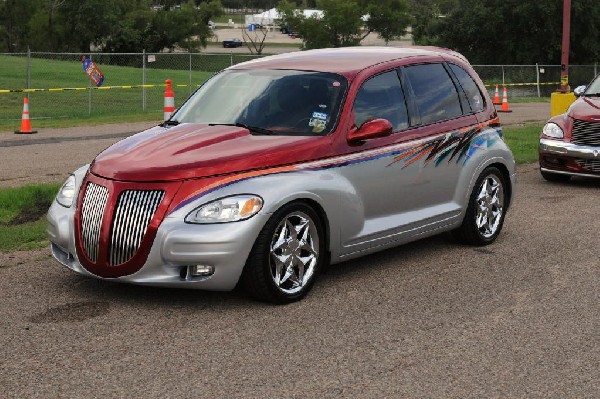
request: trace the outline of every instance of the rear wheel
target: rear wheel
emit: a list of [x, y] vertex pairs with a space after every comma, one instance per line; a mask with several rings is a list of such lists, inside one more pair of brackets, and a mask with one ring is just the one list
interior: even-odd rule
[[242, 283], [247, 292], [253, 297], [260, 300], [276, 303], [286, 303], [298, 300], [305, 296], [312, 286], [324, 260], [325, 248], [324, 235], [321, 221], [315, 211], [305, 203], [297, 202], [288, 204], [278, 210], [268, 221], [257, 238], [246, 264], [242, 277]]
[[540, 172], [542, 176], [546, 181], [553, 182], [566, 182], [570, 180], [571, 176], [562, 174], [548, 172], [544, 171], [540, 171]]
[[462, 225], [452, 233], [461, 242], [473, 245], [486, 245], [492, 243], [497, 237], [502, 229], [507, 202], [506, 197], [506, 184], [505, 179], [501, 172], [495, 167], [488, 167], [481, 174], [477, 180], [470, 197], [468, 207]]

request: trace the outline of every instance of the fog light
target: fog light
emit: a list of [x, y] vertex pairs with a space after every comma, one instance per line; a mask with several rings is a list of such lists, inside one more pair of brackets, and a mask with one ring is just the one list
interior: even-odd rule
[[213, 274], [214, 272], [214, 267], [209, 265], [193, 265], [195, 266], [190, 266], [190, 272], [191, 276], [196, 277], [205, 276], [209, 276]]

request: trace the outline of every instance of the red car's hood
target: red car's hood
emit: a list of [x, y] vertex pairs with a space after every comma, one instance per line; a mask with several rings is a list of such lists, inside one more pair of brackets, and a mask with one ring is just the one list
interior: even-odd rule
[[600, 98], [596, 97], [581, 97], [574, 102], [570, 107], [568, 111], [568, 115], [572, 118], [582, 120], [595, 122], [600, 121]]
[[227, 126], [212, 126], [196, 124], [182, 124], [171, 128], [155, 127], [120, 141], [99, 154], [91, 166], [91, 172], [104, 178], [127, 181], [166, 181], [205, 177], [270, 167], [316, 159], [326, 156], [329, 151], [330, 137], [284, 136], [252, 135], [249, 131], [243, 128]]

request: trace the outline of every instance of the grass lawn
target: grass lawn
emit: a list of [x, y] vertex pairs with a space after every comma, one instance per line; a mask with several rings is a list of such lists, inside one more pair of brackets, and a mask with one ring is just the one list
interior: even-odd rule
[[539, 124], [531, 124], [523, 127], [509, 128], [504, 128], [503, 131], [505, 141], [512, 151], [518, 164], [538, 162], [538, 148], [540, 133], [543, 126]]
[[46, 234], [46, 224], [45, 215], [61, 184], [56, 184], [48, 184], [30, 185], [17, 188], [0, 189], [0, 251], [5, 252], [30, 249], [43, 247], [48, 245]]
[[[174, 85], [183, 85], [174, 87], [176, 107], [180, 105], [196, 87], [208, 79], [215, 72], [231, 64], [231, 58], [229, 54], [207, 58], [198, 56], [193, 58], [191, 76], [189, 69], [189, 56], [163, 55], [159, 54], [155, 63], [146, 69], [146, 84], [157, 85], [146, 89], [146, 110], [143, 109], [144, 90], [140, 88], [74, 91], [39, 92], [29, 93], [30, 115], [33, 127], [58, 127], [126, 121], [161, 120], [164, 100], [164, 83], [166, 79], [172, 79]], [[31, 89], [90, 87], [90, 83], [85, 74], [78, 59], [66, 60], [31, 59]], [[0, 89], [6, 90], [25, 89], [26, 58], [22, 57], [0, 56]], [[0, 131], [5, 130], [10, 131], [19, 128], [23, 104], [24, 93], [0, 93]], [[99, 59], [98, 64], [105, 76], [104, 87], [109, 86], [141, 85], [143, 83], [142, 68], [131, 66], [103, 65]], [[122, 63], [132, 63], [137, 60], [131, 58], [118, 60]]]

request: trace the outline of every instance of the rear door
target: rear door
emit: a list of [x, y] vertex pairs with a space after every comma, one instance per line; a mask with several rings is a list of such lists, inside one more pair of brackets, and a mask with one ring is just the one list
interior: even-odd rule
[[471, 111], [464, 93], [443, 61], [406, 66], [378, 74], [365, 81], [357, 93], [353, 108], [356, 128], [368, 119], [383, 118], [390, 120], [395, 132], [389, 137], [370, 140], [363, 145], [366, 161], [343, 168], [342, 173], [352, 182], [360, 197], [364, 214], [364, 223], [360, 231], [341, 232], [345, 254], [360, 252], [437, 228], [460, 213], [459, 205], [452, 202], [461, 167], [454, 150], [460, 147], [459, 134], [477, 124], [477, 119]]

